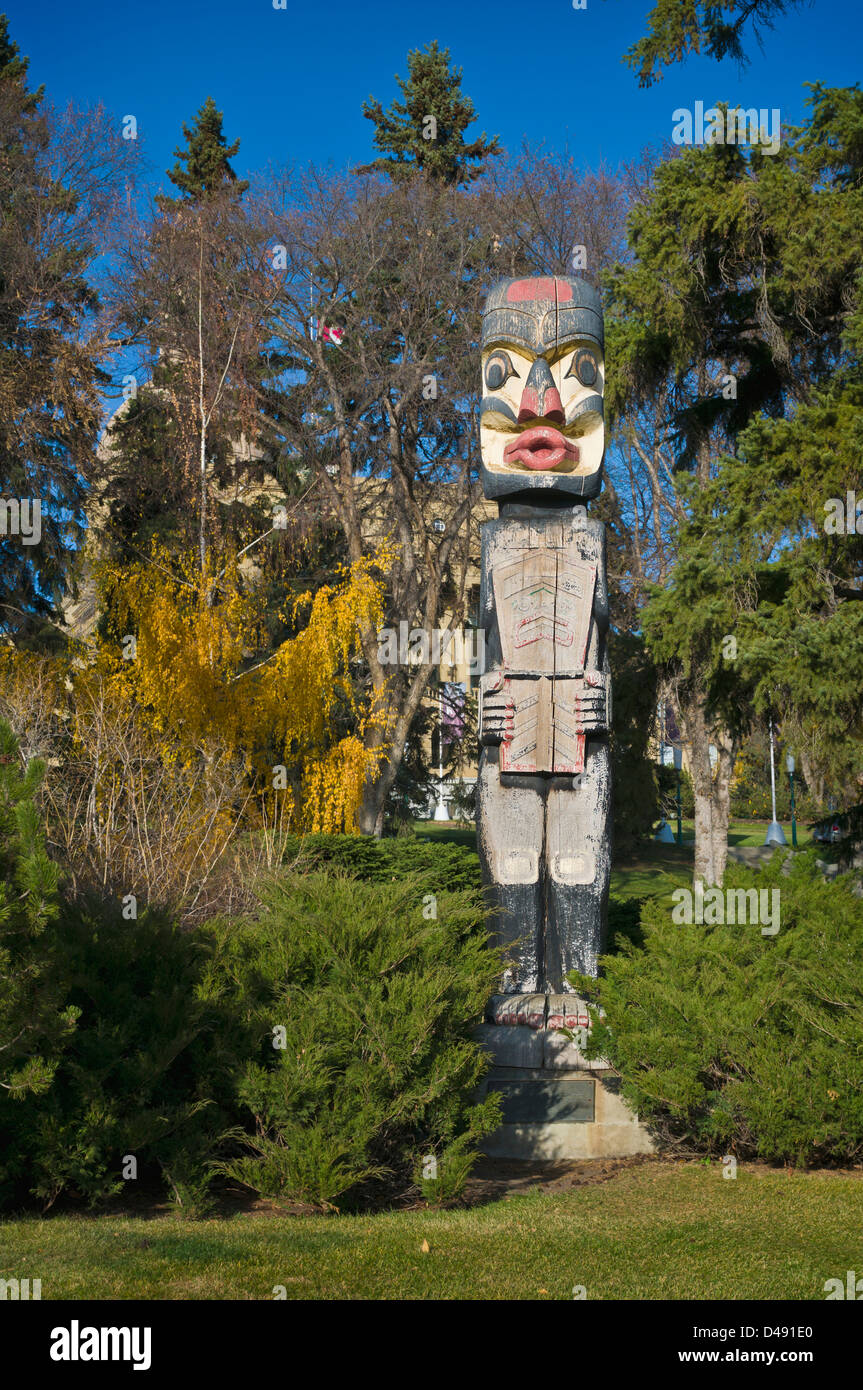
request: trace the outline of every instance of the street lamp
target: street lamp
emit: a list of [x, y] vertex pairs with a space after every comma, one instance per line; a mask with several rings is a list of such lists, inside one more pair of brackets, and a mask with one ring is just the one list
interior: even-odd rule
[[790, 752], [786, 754], [786, 768], [789, 776], [790, 790], [790, 804], [792, 847], [797, 848], [797, 832], [795, 812], [794, 783], [795, 758]]
[[438, 681], [441, 688], [441, 702], [438, 706], [438, 803], [435, 807], [435, 820], [449, 820], [449, 812], [446, 808], [446, 802], [443, 796], [443, 698], [443, 681]]
[[764, 845], [785, 846], [787, 842], [781, 826], [777, 821], [776, 806], [775, 781], [774, 746], [773, 722], [771, 717], [769, 726], [770, 730], [770, 761], [771, 783], [772, 819], [766, 833]]

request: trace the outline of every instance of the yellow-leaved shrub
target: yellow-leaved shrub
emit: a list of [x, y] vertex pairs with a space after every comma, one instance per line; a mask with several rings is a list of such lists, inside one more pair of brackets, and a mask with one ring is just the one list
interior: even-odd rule
[[[260, 590], [245, 582], [234, 557], [219, 570], [211, 559], [202, 571], [195, 555], [173, 556], [155, 546], [149, 563], [100, 569], [102, 593], [116, 596], [113, 607], [114, 641], [100, 643], [97, 663], [165, 741], [166, 758], [189, 765], [214, 744], [242, 754], [258, 791], [271, 791], [291, 802], [290, 818], [293, 830], [355, 831], [365, 777], [377, 769], [382, 751], [364, 736], [376, 717], [367, 694], [359, 691], [351, 667], [361, 655], [360, 631], [378, 629], [383, 621], [383, 585], [376, 575], [386, 558], [382, 551], [343, 570], [338, 582], [293, 599], [288, 617], [303, 624], [268, 657], [256, 661], [265, 624]], [[134, 636], [134, 659], [124, 658], [122, 645]]]
[[187, 920], [236, 904], [236, 859], [225, 855], [231, 845], [251, 864], [278, 860], [280, 840], [295, 831], [355, 832], [366, 776], [375, 773], [381, 757], [369, 687], [357, 679], [361, 631], [377, 631], [383, 621], [382, 552], [344, 570], [331, 585], [295, 598], [286, 614], [296, 633], [267, 655], [261, 590], [245, 580], [234, 557], [219, 566], [210, 558], [202, 571], [196, 556], [171, 553], [155, 545], [148, 560], [120, 566], [104, 560], [96, 567], [102, 622], [91, 643], [64, 657], [37, 656], [6, 646], [0, 650], [0, 713], [10, 720], [29, 756], [42, 755], [50, 763], [43, 791], [50, 840], [74, 877], [89, 885], [178, 905]]

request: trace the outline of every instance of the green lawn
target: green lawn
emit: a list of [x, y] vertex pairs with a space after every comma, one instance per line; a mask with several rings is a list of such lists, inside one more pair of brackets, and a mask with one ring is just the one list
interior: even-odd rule
[[[765, 820], [756, 821], [750, 820], [732, 820], [729, 825], [728, 842], [730, 846], [763, 846], [769, 822]], [[797, 848], [802, 849], [813, 843], [807, 825], [797, 822]], [[694, 843], [694, 821], [683, 817], [682, 824], [684, 842]], [[791, 846], [791, 827], [789, 821], [781, 822], [789, 847]], [[676, 818], [669, 822], [676, 835]]]
[[647, 842], [625, 855], [617, 854], [613, 858], [610, 892], [619, 897], [640, 897], [671, 893], [677, 886], [691, 886], [693, 859], [692, 847], [654, 842]]
[[623, 1170], [604, 1182], [550, 1195], [532, 1192], [467, 1210], [402, 1212], [367, 1216], [296, 1217], [249, 1214], [194, 1223], [167, 1215], [151, 1219], [69, 1216], [15, 1220], [0, 1224], [0, 1277], [41, 1278], [43, 1299], [271, 1299], [275, 1285], [283, 1285], [289, 1299], [571, 1299], [574, 1285], [583, 1285], [588, 1299], [824, 1299], [824, 1281], [863, 1268], [863, 1177], [739, 1169], [736, 1181], [723, 1180], [719, 1167], [661, 1161]]

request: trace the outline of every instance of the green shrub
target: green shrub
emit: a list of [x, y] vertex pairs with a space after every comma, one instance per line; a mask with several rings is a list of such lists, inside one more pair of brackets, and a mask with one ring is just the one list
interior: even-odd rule
[[608, 904], [608, 931], [607, 940], [609, 953], [615, 953], [623, 949], [624, 944], [628, 942], [635, 946], [640, 946], [644, 943], [641, 925], [641, 914], [646, 898], [624, 898], [611, 893]]
[[477, 853], [474, 848], [409, 834], [380, 840], [356, 835], [315, 834], [302, 837], [292, 836], [287, 844], [284, 857], [286, 864], [295, 861], [308, 868], [336, 868], [367, 882], [384, 883], [409, 879], [417, 883], [421, 880], [427, 885], [426, 891], [438, 892], [444, 889], [467, 890], [481, 887], [481, 875]]
[[[78, 1017], [77, 1028], [67, 1040], [48, 1093], [22, 1101], [5, 1136], [19, 1173], [26, 1172], [28, 1192], [49, 1207], [61, 1194], [94, 1203], [160, 1178], [171, 1196], [188, 1213], [198, 1214], [205, 1208], [211, 1175], [207, 1165], [232, 1114], [216, 1103], [221, 1075], [221, 1095], [227, 1098], [228, 1045], [237, 1050], [230, 1026], [202, 990], [208, 942], [181, 930], [164, 914], [146, 909], [137, 921], [123, 919], [119, 902], [64, 904], [53, 952], [53, 974]], [[126, 1156], [136, 1158], [137, 1180], [122, 1177]]]
[[[276, 882], [258, 921], [181, 931], [169, 915], [148, 909], [128, 921], [119, 900], [64, 900], [57, 867], [46, 856], [33, 801], [42, 766], [20, 770], [17, 746], [7, 726], [0, 727], [0, 1206], [18, 1205], [36, 1196], [46, 1208], [62, 1196], [96, 1203], [158, 1183], [188, 1215], [205, 1212], [225, 1133], [244, 1154], [226, 1169], [256, 1190], [325, 1205], [361, 1182], [393, 1169], [407, 1183], [419, 1154], [435, 1156], [439, 1178], [422, 1189], [431, 1200], [448, 1200], [459, 1191], [474, 1159], [477, 1140], [495, 1124], [496, 1102], [473, 1105], [470, 1095], [486, 1063], [469, 1032], [499, 974], [500, 963], [486, 944], [475, 854], [458, 846], [427, 843], [411, 836], [381, 843], [348, 836], [312, 837], [302, 843], [304, 872]], [[284, 1021], [287, 1052], [272, 1049], [272, 1027]]]
[[16, 1138], [26, 1132], [26, 1117], [34, 1104], [41, 1104], [53, 1086], [63, 1051], [76, 1025], [77, 1010], [67, 1001], [62, 980], [53, 964], [61, 903], [56, 866], [47, 858], [34, 799], [43, 774], [43, 765], [34, 759], [22, 772], [17, 741], [5, 721], [0, 721], [0, 1205], [25, 1192], [29, 1174], [28, 1152]]
[[676, 925], [659, 899], [647, 900], [642, 911], [643, 950], [623, 942], [620, 954], [603, 957], [604, 974], [597, 983], [573, 976], [573, 983], [593, 992], [605, 1015], [597, 1019], [589, 1045], [590, 1055], [607, 1057], [623, 1078], [623, 1094], [664, 1140], [689, 1148], [798, 1163], [858, 1162], [863, 1152], [863, 903], [852, 894], [850, 878], [825, 883], [809, 854], [794, 858], [789, 876], [784, 876], [778, 854], [759, 871], [730, 867], [725, 887], [780, 889], [780, 933], [764, 937], [759, 925]]
[[[769, 744], [763, 733], [758, 733], [746, 740], [738, 753], [730, 793], [730, 810], [733, 819], [759, 819], [772, 820], [772, 805]], [[789, 822], [790, 816], [791, 788], [783, 754], [775, 759], [775, 791], [777, 816], [780, 822]], [[819, 806], [806, 784], [799, 760], [794, 779], [795, 810], [798, 821], [805, 822], [818, 816]]]
[[227, 925], [220, 929], [219, 961], [232, 990], [232, 1010], [250, 1019], [257, 1036], [257, 1055], [243, 1067], [237, 1095], [254, 1117], [254, 1135], [234, 1134], [246, 1152], [218, 1169], [264, 1196], [326, 1207], [347, 1195], [355, 1199], [357, 1186], [391, 1171], [408, 1176], [420, 1155], [435, 1154], [450, 1197], [470, 1170], [470, 1144], [497, 1124], [498, 1102], [474, 1104], [471, 1097], [487, 1061], [470, 1034], [502, 969], [498, 955], [487, 944], [480, 898], [476, 890], [438, 891], [435, 919], [423, 877], [379, 884], [336, 874], [287, 872], [271, 886], [260, 920], [244, 927]]
[[477, 1158], [477, 1143], [489, 1131], [490, 1115], [497, 1124], [498, 1115], [485, 1106], [477, 1106], [466, 1114], [467, 1126], [455, 1140], [443, 1146], [442, 1151], [419, 1155], [414, 1164], [413, 1179], [427, 1202], [443, 1206], [460, 1196]]
[[201, 1209], [211, 1175], [206, 1165], [230, 1114], [213, 1104], [219, 1048], [212, 1040], [229, 1032], [201, 988], [209, 942], [183, 933], [164, 916], [146, 911], [138, 921], [123, 918], [120, 902], [69, 902], [61, 893], [59, 870], [46, 854], [33, 799], [44, 769], [35, 761], [22, 773], [17, 744], [8, 726], [0, 720], [0, 1206], [16, 1205], [35, 1195], [48, 1207], [62, 1194], [97, 1201], [123, 1190], [124, 1156], [137, 1158], [139, 1180], [160, 1172], [177, 1201], [187, 1209]]
[[35, 759], [22, 772], [17, 741], [7, 722], [0, 720], [0, 1108], [0, 1127], [4, 1111], [27, 1095], [41, 1094], [50, 1088], [63, 1043], [75, 1026], [75, 1011], [65, 1005], [52, 967], [52, 951], [60, 905], [57, 868], [47, 857], [34, 798], [45, 768]]

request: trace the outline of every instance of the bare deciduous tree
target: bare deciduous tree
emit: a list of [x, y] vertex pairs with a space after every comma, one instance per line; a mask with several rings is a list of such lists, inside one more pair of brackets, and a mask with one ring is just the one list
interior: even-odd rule
[[[446, 618], [450, 628], [463, 621], [476, 504], [479, 498], [476, 357], [481, 297], [486, 286], [487, 246], [480, 199], [418, 178], [392, 187], [379, 179], [330, 176], [313, 171], [284, 191], [283, 212], [274, 214], [273, 242], [285, 250], [286, 264], [278, 307], [278, 334], [289, 350], [296, 380], [285, 398], [286, 445], [317, 478], [343, 533], [348, 558], [352, 563], [386, 540], [393, 549], [387, 581], [388, 621], [431, 632]], [[410, 727], [424, 697], [433, 667], [430, 659], [408, 666], [387, 666], [380, 658], [377, 631], [362, 632], [362, 646], [377, 717], [365, 732], [368, 746], [386, 745], [379, 776], [368, 781], [360, 822], [363, 832], [381, 834], [386, 799], [394, 783]]]

